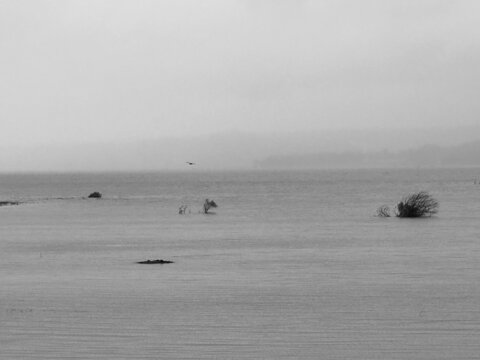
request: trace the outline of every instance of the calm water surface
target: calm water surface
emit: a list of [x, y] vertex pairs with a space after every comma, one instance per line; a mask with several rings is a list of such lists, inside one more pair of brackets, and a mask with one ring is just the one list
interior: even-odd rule
[[[21, 200], [22, 205], [0, 207], [0, 359], [438, 359], [480, 359], [480, 186], [473, 183], [480, 170], [421, 170], [401, 170], [290, 172], [241, 172], [219, 173], [198, 172], [135, 174], [34, 174], [0, 175], [0, 200]], [[440, 201], [440, 214], [428, 219], [377, 218], [373, 216], [378, 205], [394, 206], [405, 194], [421, 190], [427, 190]], [[199, 214], [204, 199], [208, 197], [220, 204], [213, 215]], [[148, 259], [170, 259], [176, 263], [167, 265], [140, 265], [135, 262]], [[100, 201], [82, 198], [96, 189], [105, 195]], [[177, 207], [188, 204], [190, 212], [179, 216]]]

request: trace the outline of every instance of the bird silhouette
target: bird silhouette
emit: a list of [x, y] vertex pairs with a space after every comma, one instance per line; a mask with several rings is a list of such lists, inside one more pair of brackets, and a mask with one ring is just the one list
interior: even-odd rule
[[195, 163], [191, 162], [187, 162], [189, 161], [185, 162], [189, 165], [195, 165]]

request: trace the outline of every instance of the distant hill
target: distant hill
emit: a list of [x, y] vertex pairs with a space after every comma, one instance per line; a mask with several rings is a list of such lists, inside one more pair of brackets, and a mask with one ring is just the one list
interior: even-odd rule
[[[139, 141], [113, 143], [49, 144], [41, 146], [0, 148], [0, 171], [124, 171], [193, 170], [248, 169], [281, 169], [387, 167], [432, 166], [478, 166], [480, 155], [478, 141], [480, 126], [471, 126], [452, 129], [387, 129], [318, 131], [307, 133], [274, 133], [266, 134], [235, 132], [229, 132], [186, 138], [167, 138]], [[195, 166], [186, 166], [186, 161], [196, 162]], [[430, 143], [438, 145], [425, 146], [426, 140]]]
[[361, 152], [330, 152], [290, 155], [278, 155], [268, 157], [257, 163], [258, 167], [264, 169], [290, 169], [363, 168], [426, 167], [480, 167], [480, 140], [460, 145], [447, 147], [435, 145], [426, 145], [415, 149], [393, 152], [389, 151]]

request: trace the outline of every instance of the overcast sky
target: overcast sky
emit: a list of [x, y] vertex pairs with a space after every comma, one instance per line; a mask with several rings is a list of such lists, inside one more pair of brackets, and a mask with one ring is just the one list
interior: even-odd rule
[[203, 1], [113, 0], [0, 0], [0, 134], [4, 146], [58, 142], [119, 141], [170, 136], [188, 136], [233, 130], [262, 132], [430, 126], [453, 126], [478, 123], [480, 111], [480, 1], [380, 0], [209, 0]]

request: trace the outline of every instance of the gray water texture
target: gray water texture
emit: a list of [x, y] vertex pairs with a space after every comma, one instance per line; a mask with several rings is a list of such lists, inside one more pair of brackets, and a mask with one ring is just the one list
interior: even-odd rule
[[[0, 200], [19, 200], [20, 206], [0, 206], [0, 359], [433, 359], [480, 359], [480, 186], [473, 181], [480, 176], [479, 169], [416, 170], [313, 171], [309, 172], [213, 172], [74, 174], [0, 174]], [[426, 189], [441, 203], [439, 215], [424, 219], [375, 218], [375, 209], [385, 203], [392, 208], [405, 194]], [[199, 212], [206, 197], [220, 205], [210, 216]], [[135, 262], [150, 259], [173, 260], [173, 264], [143, 266]], [[93, 190], [105, 195], [99, 200], [84, 199]], [[187, 214], [178, 215], [178, 207], [187, 204]]]

